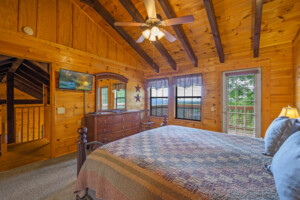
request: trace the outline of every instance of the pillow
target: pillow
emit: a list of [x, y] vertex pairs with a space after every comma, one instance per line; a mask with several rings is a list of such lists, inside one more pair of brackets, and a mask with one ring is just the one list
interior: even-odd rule
[[265, 150], [264, 154], [271, 156], [273, 156], [277, 151], [283, 143], [290, 135], [292, 131], [293, 127], [293, 123], [292, 122], [289, 118], [285, 117], [278, 117], [273, 121], [267, 130], [266, 133], [264, 140], [265, 142]]
[[291, 119], [293, 126], [293, 130], [292, 128], [291, 134], [296, 133], [294, 132], [300, 131], [300, 118], [296, 118], [298, 119]]
[[280, 148], [274, 156], [270, 169], [273, 174], [276, 188], [279, 196], [281, 200], [293, 200], [300, 199], [300, 130], [289, 137]]

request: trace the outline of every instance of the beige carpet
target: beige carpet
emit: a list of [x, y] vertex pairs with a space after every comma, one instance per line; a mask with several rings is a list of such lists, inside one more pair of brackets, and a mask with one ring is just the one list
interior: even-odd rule
[[74, 185], [76, 180], [76, 155], [77, 154], [73, 153], [68, 155], [31, 164], [21, 167], [13, 169], [9, 171], [0, 173], [0, 199], [3, 200], [68, 200], [75, 200], [76, 198], [73, 192]]

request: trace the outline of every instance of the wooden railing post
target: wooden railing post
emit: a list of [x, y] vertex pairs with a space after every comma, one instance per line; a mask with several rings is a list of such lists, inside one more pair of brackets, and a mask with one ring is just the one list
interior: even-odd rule
[[7, 112], [6, 111], [7, 107], [4, 105], [2, 105], [2, 112], [0, 113], [1, 115], [1, 122], [0, 120], [1, 126], [1, 131], [0, 129], [1, 133], [1, 156], [5, 156], [5, 155], [7, 152], [7, 146], [6, 129], [6, 120], [7, 120], [6, 116]]
[[86, 137], [87, 129], [86, 127], [82, 127], [78, 129], [79, 136], [78, 137], [78, 141], [77, 158], [77, 177], [78, 175], [80, 170], [82, 166], [85, 161], [87, 156], [86, 152], [87, 146], [87, 142]]

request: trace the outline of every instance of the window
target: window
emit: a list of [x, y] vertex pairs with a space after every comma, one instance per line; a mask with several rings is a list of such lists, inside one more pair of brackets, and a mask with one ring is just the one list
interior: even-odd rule
[[103, 110], [107, 110], [108, 108], [108, 89], [107, 87], [103, 87], [102, 89], [101, 87], [101, 109]]
[[150, 88], [150, 115], [153, 116], [161, 116], [168, 115], [168, 88], [165, 87], [161, 88], [152, 88], [154, 87]]
[[157, 116], [161, 117], [167, 115], [168, 115], [168, 94], [169, 90], [168, 89], [169, 85], [169, 81], [168, 78], [162, 78], [158, 79], [152, 79], [147, 81], [147, 86], [150, 96], [149, 94], [150, 100], [149, 98], [150, 106], [150, 116]]
[[195, 74], [191, 75], [187, 75], [173, 78], [173, 84], [175, 87], [175, 92], [176, 114], [176, 119], [180, 119], [195, 120], [200, 121], [201, 119], [201, 112], [202, 90], [202, 78], [201, 74]]
[[125, 109], [125, 90], [123, 89], [118, 90], [120, 91], [114, 90], [115, 108], [116, 109]]

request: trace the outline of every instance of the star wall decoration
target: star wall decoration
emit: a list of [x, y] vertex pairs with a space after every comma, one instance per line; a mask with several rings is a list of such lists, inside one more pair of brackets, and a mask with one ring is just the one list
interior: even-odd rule
[[136, 101], [137, 103], [139, 101], [140, 103], [140, 98], [141, 98], [138, 93], [136, 97], [135, 95]]
[[140, 92], [140, 88], [141, 88], [138, 83], [137, 86], [134, 88], [136, 88], [136, 92]]

